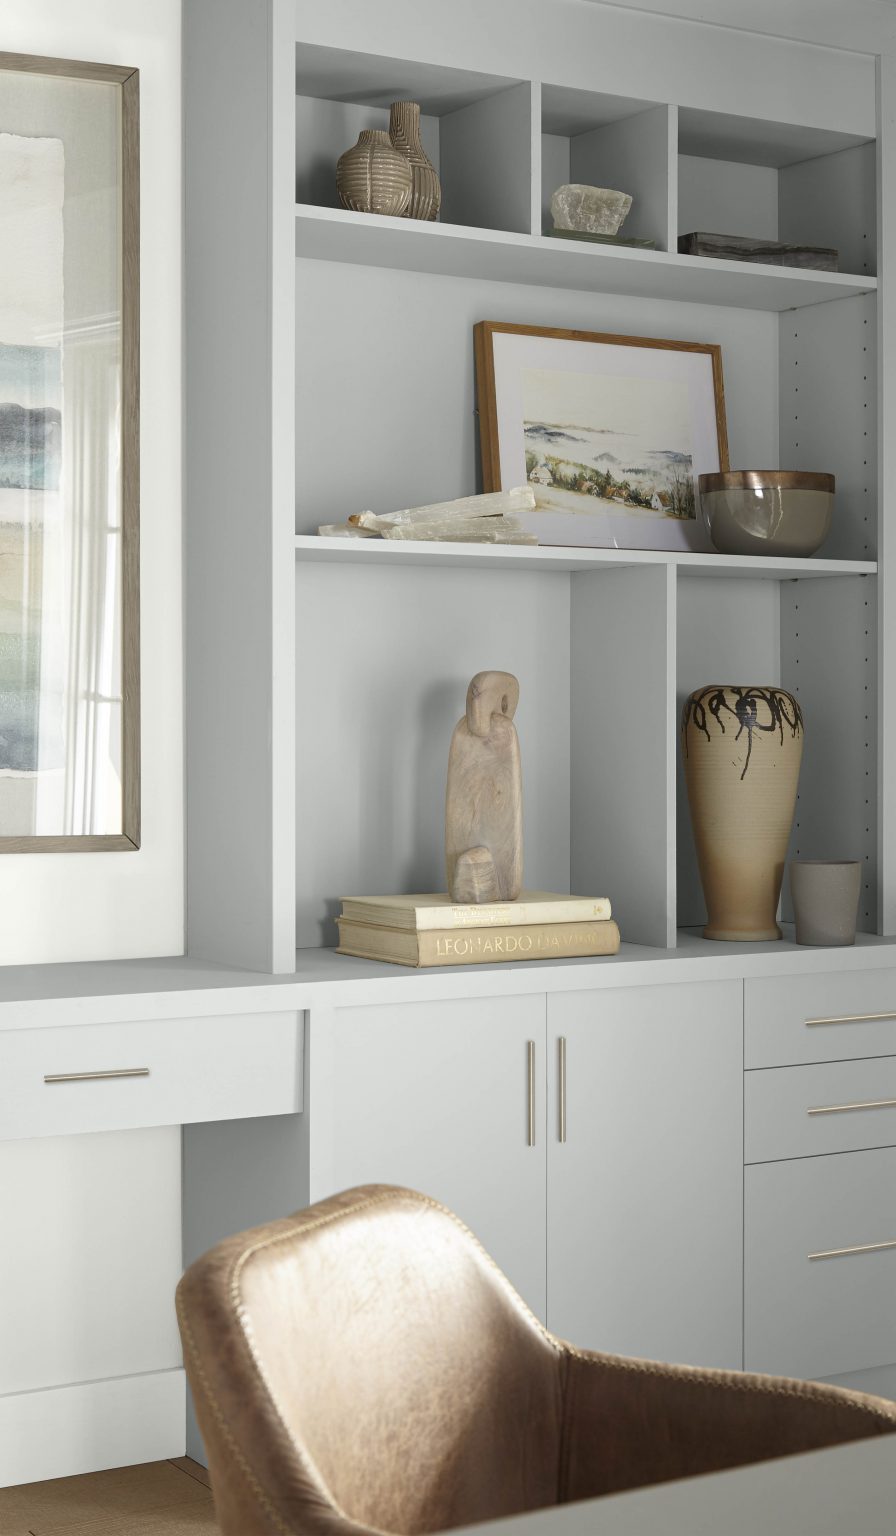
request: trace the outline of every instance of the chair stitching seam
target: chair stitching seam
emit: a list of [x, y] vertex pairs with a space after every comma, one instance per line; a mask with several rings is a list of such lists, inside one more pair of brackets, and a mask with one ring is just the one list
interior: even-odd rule
[[256, 1498], [283, 1536], [296, 1536], [296, 1527], [285, 1523], [256, 1478], [243, 1454], [206, 1374], [192, 1330], [184, 1312], [181, 1298], [177, 1296], [177, 1310], [179, 1319], [194, 1365], [219, 1428]]
[[[831, 1404], [833, 1400], [822, 1386], [807, 1382], [790, 1381], [783, 1378], [773, 1383], [755, 1379], [751, 1373], [717, 1372], [689, 1367], [670, 1368], [660, 1362], [586, 1353], [567, 1345], [570, 1354], [589, 1366], [601, 1366], [622, 1372], [659, 1376], [682, 1383], [703, 1387], [726, 1386], [734, 1390], [749, 1394], [802, 1398], [819, 1403]], [[896, 1422], [896, 1405], [892, 1411], [860, 1400], [851, 1395], [836, 1401], [857, 1411], [874, 1416], [889, 1424]]]
[[557, 1500], [558, 1505], [566, 1502], [569, 1485], [569, 1467], [571, 1456], [571, 1425], [574, 1420], [577, 1391], [577, 1374], [571, 1368], [571, 1353], [566, 1350], [563, 1359], [563, 1387], [562, 1391], [560, 1452], [558, 1460], [558, 1477]]

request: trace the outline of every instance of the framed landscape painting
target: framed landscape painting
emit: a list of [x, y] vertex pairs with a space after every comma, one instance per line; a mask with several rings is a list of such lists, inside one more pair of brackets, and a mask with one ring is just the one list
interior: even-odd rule
[[134, 850], [140, 843], [138, 464], [138, 254], [138, 72], [118, 66], [0, 53], [0, 711], [0, 852]]
[[721, 357], [718, 345], [482, 322], [475, 327], [475, 357], [484, 491], [494, 491], [528, 484], [536, 496], [536, 511], [517, 515], [522, 526], [546, 545], [713, 551], [698, 504], [697, 476], [729, 468]]

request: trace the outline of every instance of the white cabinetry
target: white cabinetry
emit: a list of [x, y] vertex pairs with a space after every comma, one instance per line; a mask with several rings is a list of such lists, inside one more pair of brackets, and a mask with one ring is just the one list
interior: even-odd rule
[[[221, 991], [226, 972], [200, 978], [201, 997], [138, 994], [121, 997], [121, 968], [92, 970], [106, 995], [78, 996], [75, 966], [69, 976], [74, 995], [66, 995], [60, 967], [50, 979], [32, 972], [33, 996], [0, 1000], [0, 1318], [0, 1487], [181, 1454], [185, 1445], [185, 1383], [173, 1296], [182, 1267], [182, 1124], [225, 1116], [234, 1121], [272, 1115], [295, 1121], [302, 1102], [302, 1014], [278, 993]], [[8, 991], [21, 986], [26, 973], [18, 972]]]
[[[529, 882], [609, 892], [631, 943], [664, 950], [704, 920], [675, 736], [682, 696], [716, 676], [781, 685], [798, 693], [808, 730], [792, 853], [863, 860], [861, 929], [886, 933], [895, 923], [891, 735], [883, 715], [896, 641], [889, 619], [890, 545], [882, 537], [893, 482], [886, 421], [894, 355], [882, 264], [892, 223], [890, 157], [892, 67], [876, 69], [873, 40], [817, 44], [818, 25], [793, 11], [794, 38], [759, 34], [747, 6], [723, 28], [616, 4], [544, 0], [458, 0], [442, 14], [401, 0], [297, 8], [291, 0], [192, 0], [185, 13], [187, 237], [189, 467], [188, 658], [192, 674], [190, 946], [202, 954], [288, 972], [293, 951], [334, 944], [337, 899], [354, 890], [437, 889], [445, 752], [472, 671], [499, 663], [520, 675]], [[838, 480], [835, 525], [819, 559], [781, 561], [655, 551], [450, 547], [316, 538], [315, 528], [368, 506], [381, 510], [474, 493], [480, 480], [471, 329], [481, 319], [721, 344], [732, 464], [832, 470]], [[365, 215], [336, 207], [334, 164], [362, 127], [380, 127], [395, 96], [420, 101], [427, 146], [446, 183], [437, 223]], [[630, 232], [651, 235], [656, 250], [598, 247], [543, 234], [544, 209], [559, 180], [597, 178], [635, 193]], [[680, 256], [676, 238], [694, 218], [709, 229], [839, 246], [842, 271], [831, 273]], [[233, 749], [232, 692], [215, 688], [212, 666], [235, 678], [252, 717]], [[234, 238], [234, 186], [252, 190]], [[240, 824], [223, 845], [219, 828], [237, 802]], [[241, 356], [242, 389], [230, 389], [232, 355]]]
[[[309, 1199], [316, 1200], [352, 1185], [374, 1182], [409, 1184], [447, 1203], [470, 1226], [548, 1327], [584, 1347], [735, 1368], [741, 1363], [741, 1117], [742, 1109], [741, 984], [734, 981], [684, 986], [630, 987], [569, 994], [346, 1008], [312, 1013], [309, 1035]], [[559, 1038], [566, 1049], [566, 1141], [559, 1141]]]
[[891, 969], [872, 972], [746, 981], [745, 990], [744, 1360], [746, 1368], [804, 1377], [843, 1377], [844, 1384], [896, 1396], [896, 1098], [896, 977]]
[[745, 1366], [751, 1369], [801, 1377], [827, 1377], [868, 1370], [896, 1360], [896, 1148], [890, 1148], [756, 1165], [745, 1170]]
[[[742, 1351], [741, 1308], [742, 1219], [741, 1198], [742, 1097], [741, 985], [737, 982], [710, 982], [694, 985], [624, 988], [556, 995], [548, 998], [548, 1326], [583, 1348], [739, 1369]], [[565, 1113], [561, 1122], [565, 1072]]]
[[[544, 1080], [545, 998], [536, 996], [335, 1009], [311, 1014], [308, 1080], [314, 1080], [309, 1103], [309, 1199], [316, 1200], [351, 1186], [366, 1183], [395, 1183], [415, 1188], [447, 1204], [469, 1225], [537, 1314], [545, 1316], [545, 1113]], [[530, 1064], [533, 1113], [530, 1129]]]
[[3, 1073], [0, 1082], [0, 1137], [48, 1137], [85, 1131], [94, 1132], [293, 1112], [301, 1107], [301, 1026], [297, 1012], [281, 1012], [264, 1017], [242, 1014], [122, 1023], [69, 1025], [55, 1029], [6, 1031], [2, 1037]]
[[181, 1453], [184, 1380], [172, 1295], [182, 1266], [178, 1219], [181, 1155], [179, 1130], [172, 1127], [129, 1132], [0, 1142], [0, 1228], [3, 1232], [0, 1300], [0, 1486]]

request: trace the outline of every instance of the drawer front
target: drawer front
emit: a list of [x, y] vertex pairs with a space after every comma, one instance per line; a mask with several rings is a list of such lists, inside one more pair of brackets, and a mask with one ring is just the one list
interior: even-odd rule
[[745, 1170], [745, 1369], [807, 1378], [828, 1377], [896, 1362], [896, 1148], [751, 1166]]
[[744, 1073], [745, 1161], [751, 1163], [896, 1145], [896, 1056], [791, 1067], [755, 1070]]
[[56, 1135], [288, 1113], [301, 1109], [302, 1030], [300, 1013], [278, 1012], [13, 1031], [0, 1034], [0, 1139]]
[[748, 1069], [896, 1054], [896, 968], [866, 972], [832, 972], [809, 976], [766, 978], [745, 981], [745, 1064]]

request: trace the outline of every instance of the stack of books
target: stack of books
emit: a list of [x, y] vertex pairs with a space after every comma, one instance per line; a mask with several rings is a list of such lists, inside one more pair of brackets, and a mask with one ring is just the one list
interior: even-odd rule
[[338, 922], [340, 941], [337, 953], [417, 967], [442, 966], [616, 954], [621, 940], [607, 898], [585, 898], [541, 892], [523, 892], [516, 901], [469, 906], [452, 904], [446, 893], [345, 898]]

